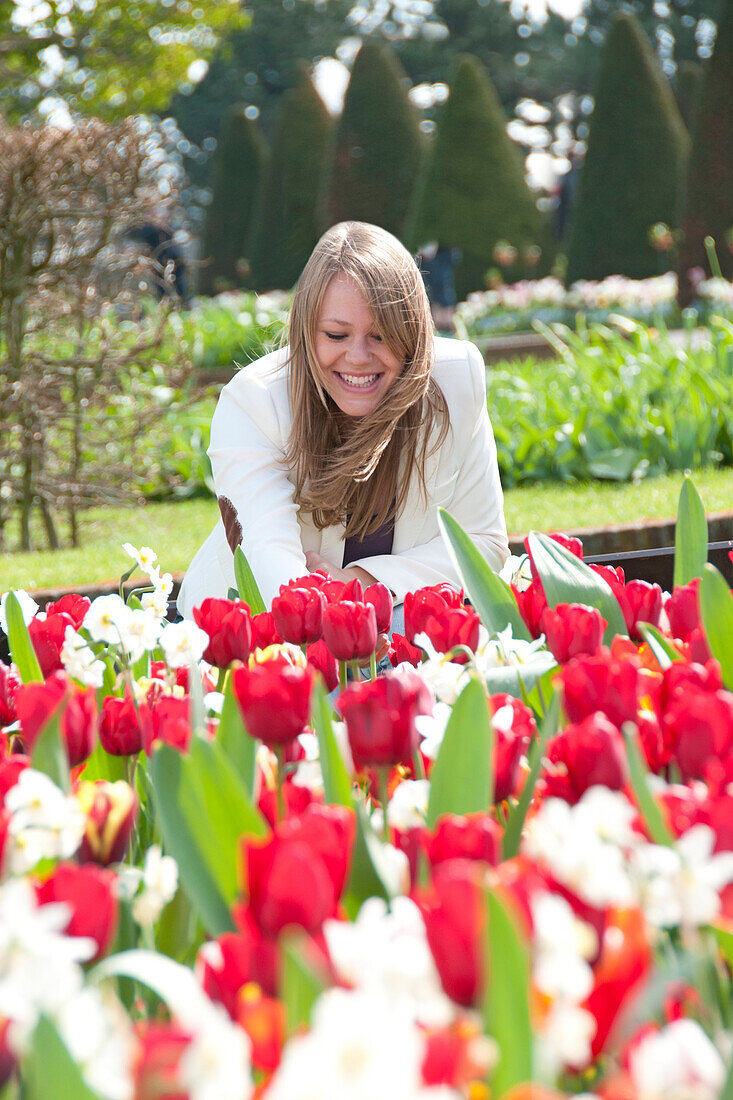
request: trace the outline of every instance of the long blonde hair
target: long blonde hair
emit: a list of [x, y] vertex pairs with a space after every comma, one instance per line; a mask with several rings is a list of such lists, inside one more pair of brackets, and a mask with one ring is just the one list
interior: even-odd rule
[[[361, 538], [394, 519], [403, 507], [412, 477], [417, 476], [425, 496], [425, 460], [444, 440], [449, 427], [446, 399], [430, 375], [433, 362], [433, 331], [429, 304], [421, 276], [411, 255], [392, 234], [374, 225], [346, 221], [329, 229], [317, 244], [304, 269], [293, 296], [288, 329], [292, 425], [285, 456], [294, 477], [296, 504], [311, 515], [318, 529], [343, 522], [347, 535]], [[346, 418], [325, 389], [315, 350], [316, 329], [326, 288], [337, 273], [352, 277], [363, 293], [376, 326], [388, 349], [406, 364], [377, 407], [366, 417]]]

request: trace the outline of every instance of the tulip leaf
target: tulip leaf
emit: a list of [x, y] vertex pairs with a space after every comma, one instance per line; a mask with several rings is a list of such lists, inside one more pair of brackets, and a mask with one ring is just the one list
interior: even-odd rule
[[42, 728], [31, 754], [32, 768], [45, 774], [62, 790], [67, 793], [71, 790], [68, 758], [65, 744], [61, 735], [60, 722], [67, 700], [62, 699]]
[[41, 1016], [33, 1033], [29, 1048], [22, 1061], [23, 1094], [24, 1100], [68, 1100], [99, 1100], [98, 1094], [90, 1089], [84, 1081], [80, 1069], [73, 1059], [54, 1024], [46, 1016]]
[[427, 818], [428, 827], [432, 829], [440, 816], [448, 813], [461, 815], [485, 810], [492, 804], [494, 784], [493, 763], [493, 729], [485, 690], [477, 678], [472, 678], [458, 697], [452, 711], [432, 770]]
[[217, 733], [217, 740], [228, 756], [237, 774], [244, 784], [250, 797], [254, 797], [256, 766], [257, 740], [248, 733], [233, 688], [233, 677], [229, 674], [224, 693], [224, 700]]
[[192, 969], [157, 952], [143, 949], [132, 949], [106, 958], [92, 969], [89, 976], [90, 980], [97, 983], [112, 977], [131, 979], [150, 989], [162, 1001], [166, 1004], [176, 1019], [183, 1027], [195, 1025], [210, 1008], [211, 1003], [196, 978]]
[[107, 752], [99, 741], [85, 765], [81, 778], [86, 781], [104, 780], [110, 782], [115, 782], [122, 779], [127, 779], [127, 758], [113, 755]]
[[253, 614], [258, 614], [267, 610], [253, 573], [241, 546], [236, 546], [234, 553], [234, 571], [236, 583], [240, 599], [246, 602]]
[[492, 1096], [500, 1097], [516, 1085], [533, 1080], [533, 1043], [529, 999], [530, 966], [528, 949], [520, 932], [518, 920], [495, 891], [488, 890], [486, 894], [487, 902], [487, 927], [486, 976], [484, 1002], [485, 1032], [497, 1042], [500, 1054], [498, 1062], [490, 1078]]
[[725, 1082], [722, 1091], [720, 1092], [718, 1100], [733, 1100], [733, 1057], [731, 1060]]
[[368, 898], [374, 896], [381, 897], [388, 901], [397, 894], [401, 893], [401, 884], [396, 881], [394, 870], [384, 846], [374, 832], [363, 804], [360, 800], [356, 805], [356, 832], [352, 856], [352, 865], [344, 897], [344, 906], [351, 920], [355, 917], [362, 903]]
[[661, 632], [650, 623], [639, 623], [637, 627], [663, 672], [674, 663], [683, 659], [681, 654]]
[[683, 585], [700, 576], [707, 561], [708, 545], [708, 527], [703, 503], [689, 475], [685, 475], [680, 493], [675, 533], [674, 587]]
[[700, 610], [703, 628], [711, 653], [720, 663], [723, 682], [728, 690], [733, 690], [733, 600], [728, 584], [720, 572], [712, 564], [706, 564], [703, 570], [700, 588]]
[[712, 925], [710, 930], [716, 940], [729, 968], [733, 970], [733, 932], [727, 928], [716, 925]]
[[544, 534], [533, 532], [529, 536], [529, 545], [536, 570], [542, 583], [548, 603], [552, 608], [561, 603], [577, 603], [598, 608], [608, 624], [604, 634], [604, 642], [609, 645], [615, 635], [628, 635], [623, 614], [616, 598], [607, 582], [576, 556], [555, 540]]
[[316, 683], [313, 694], [313, 702], [312, 725], [318, 737], [319, 749], [319, 758], [324, 784], [325, 803], [345, 806], [350, 808], [354, 806], [351, 781], [334, 734], [330, 705], [321, 683]]
[[660, 845], [674, 846], [674, 838], [665, 821], [662, 811], [651, 790], [648, 779], [649, 773], [641, 750], [638, 744], [638, 730], [633, 722], [626, 722], [622, 727], [631, 781], [638, 807], [653, 842]]
[[238, 872], [239, 839], [245, 835], [263, 836], [266, 832], [266, 825], [250, 799], [243, 782], [235, 773], [221, 745], [193, 736], [189, 755], [184, 755], [166, 744], [157, 745], [150, 760], [150, 772], [159, 822], [167, 851], [176, 858], [183, 887], [210, 935], [218, 935], [233, 928], [229, 908], [239, 893]]
[[549, 651], [539, 649], [527, 663], [514, 665], [504, 665], [489, 669], [483, 673], [483, 679], [489, 694], [495, 694], [505, 692], [519, 698], [529, 695], [548, 671], [555, 669], [557, 665], [555, 659]]
[[43, 681], [44, 677], [28, 631], [18, 599], [14, 592], [10, 591], [6, 594], [5, 610], [9, 648], [11, 656], [22, 682]]
[[286, 1033], [288, 1037], [308, 1027], [313, 1005], [325, 988], [327, 983], [305, 957], [306, 944], [302, 936], [285, 936], [281, 942], [281, 968], [280, 999], [284, 1003], [286, 1016]]
[[531, 744], [528, 755], [530, 769], [525, 781], [519, 800], [511, 809], [505, 828], [503, 842], [503, 860], [511, 859], [518, 854], [522, 831], [533, 793], [541, 768], [544, 748], [548, 740], [556, 734], [559, 728], [560, 708], [559, 692], [554, 691], [549, 702], [538, 736]]
[[498, 633], [511, 623], [514, 639], [530, 640], [530, 635], [523, 621], [511, 589], [490, 567], [461, 525], [446, 510], [438, 508], [438, 522], [446, 546], [468, 596], [486, 629], [491, 633]]

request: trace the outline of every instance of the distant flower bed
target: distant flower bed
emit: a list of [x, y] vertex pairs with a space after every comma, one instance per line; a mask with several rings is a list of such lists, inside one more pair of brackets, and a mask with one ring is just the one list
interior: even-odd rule
[[148, 548], [124, 547], [150, 582], [130, 598], [66, 596], [41, 612], [25, 593], [3, 596], [0, 611], [14, 663], [0, 666], [0, 1087], [19, 1080], [26, 1100], [72, 1097], [88, 1100], [374, 1100], [559, 1099], [580, 1093], [602, 1100], [718, 1099], [728, 1078], [733, 928], [733, 600], [723, 577], [704, 563], [705, 525], [703, 507], [688, 479], [680, 497], [677, 585], [671, 594], [612, 568], [584, 565], [579, 540], [531, 534], [525, 559], [511, 559], [500, 578], [482, 563], [466, 534], [445, 512], [441, 522], [469, 595], [446, 584], [420, 589], [404, 600], [405, 634], [391, 637], [388, 672], [376, 670], [376, 651], [393, 618], [390, 592], [314, 573], [290, 581], [266, 610], [240, 551], [234, 559], [241, 597], [204, 600], [191, 622], [165, 622], [170, 581]]

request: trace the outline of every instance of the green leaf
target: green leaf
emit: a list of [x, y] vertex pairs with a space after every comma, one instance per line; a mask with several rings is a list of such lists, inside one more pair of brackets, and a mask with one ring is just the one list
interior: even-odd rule
[[216, 936], [233, 928], [229, 910], [239, 893], [238, 872], [239, 840], [245, 835], [264, 836], [267, 830], [264, 821], [253, 805], [242, 781], [233, 771], [230, 760], [219, 744], [193, 736], [189, 755], [184, 755], [165, 744], [156, 746], [150, 761], [150, 771], [158, 817], [166, 849], [178, 862], [182, 885], [209, 933]]
[[479, 681], [473, 677], [461, 692], [452, 710], [438, 754], [432, 769], [427, 820], [428, 827], [432, 829], [440, 816], [446, 814], [464, 814], [486, 810], [492, 803], [494, 786], [493, 763], [493, 730], [485, 690]]
[[726, 1079], [721, 1092], [717, 1100], [733, 1100], [733, 1059], [731, 1059]]
[[31, 641], [28, 629], [24, 621], [20, 604], [15, 593], [11, 591], [7, 593], [5, 604], [5, 612], [8, 630], [8, 639], [11, 656], [22, 682], [43, 681], [43, 676], [40, 665]]
[[104, 780], [110, 782], [115, 782], [122, 779], [127, 780], [126, 757], [117, 756], [107, 753], [99, 741], [87, 761], [81, 778], [86, 781]]
[[309, 1025], [313, 1005], [326, 986], [326, 982], [309, 963], [304, 955], [308, 943], [303, 936], [285, 936], [281, 943], [281, 973], [280, 998], [284, 1003], [286, 1015], [286, 1032], [288, 1037]]
[[322, 684], [316, 683], [313, 696], [312, 726], [318, 736], [319, 750], [319, 760], [323, 776], [325, 803], [354, 807], [351, 781], [336, 740], [333, 728], [330, 705]]
[[25, 1100], [99, 1100], [98, 1095], [89, 1088], [84, 1081], [79, 1068], [72, 1058], [53, 1023], [42, 1015], [33, 1033], [29, 1049], [22, 1062], [23, 1094]]
[[638, 628], [644, 640], [648, 645], [659, 665], [663, 671], [677, 661], [682, 660], [682, 655], [658, 629], [649, 623], [639, 623]]
[[533, 655], [531, 662], [524, 664], [499, 666], [487, 670], [483, 675], [484, 682], [489, 693], [494, 694], [505, 692], [522, 699], [525, 694], [531, 693], [539, 681], [551, 670], [556, 668], [557, 664], [552, 654], [548, 651], [540, 650]]
[[700, 576], [707, 561], [708, 545], [708, 527], [703, 503], [689, 475], [685, 475], [681, 488], [679, 500], [675, 536], [674, 587], [683, 585]]
[[555, 540], [544, 534], [534, 532], [529, 535], [529, 543], [536, 570], [540, 577], [548, 603], [552, 608], [561, 603], [579, 603], [598, 608], [608, 623], [603, 639], [608, 645], [616, 634], [628, 635], [621, 609], [607, 582], [572, 553]]
[[233, 689], [233, 679], [231, 675], [227, 679], [224, 695], [224, 700], [217, 733], [217, 740], [228, 756], [237, 774], [244, 784], [250, 798], [254, 798], [257, 740], [248, 733]]
[[630, 776], [639, 809], [653, 842], [660, 845], [674, 846], [674, 838], [665, 821], [660, 807], [653, 795], [648, 780], [648, 770], [643, 756], [638, 746], [638, 731], [633, 723], [629, 722], [623, 724], [622, 731], [626, 747]]
[[154, 992], [168, 1007], [179, 1022], [185, 1027], [187, 1022], [195, 1024], [207, 1010], [211, 1003], [190, 968], [154, 951], [133, 949], [106, 958], [91, 970], [88, 978], [93, 982], [98, 983], [112, 977], [123, 977], [138, 982]]
[[486, 961], [487, 971], [484, 1004], [485, 1032], [496, 1040], [500, 1053], [499, 1061], [491, 1077], [491, 1094], [500, 1097], [515, 1085], [533, 1080], [533, 1048], [529, 1001], [529, 979], [530, 975], [529, 952], [519, 931], [517, 920], [494, 891], [489, 890], [486, 895], [488, 920]]
[[32, 767], [50, 777], [57, 786], [67, 794], [71, 789], [68, 758], [65, 745], [60, 731], [60, 720], [67, 703], [68, 699], [63, 698], [43, 727], [37, 740], [31, 755]]
[[530, 640], [530, 635], [522, 619], [510, 587], [492, 570], [468, 535], [454, 518], [446, 510], [438, 508], [438, 521], [444, 541], [467, 594], [486, 629], [491, 633], [498, 633], [511, 623], [513, 636], [517, 639]]
[[248, 604], [252, 613], [256, 614], [266, 611], [267, 609], [254, 576], [241, 546], [237, 546], [234, 552], [234, 571], [239, 597]]
[[374, 896], [388, 900], [401, 892], [400, 885], [395, 879], [393, 867], [385, 853], [384, 845], [375, 834], [367, 815], [362, 801], [356, 803], [356, 833], [352, 857], [352, 864], [344, 899], [344, 905], [350, 918], [354, 918], [363, 902], [368, 898]]
[[710, 929], [716, 940], [729, 968], [733, 970], [733, 931], [723, 927], [713, 925]]
[[700, 588], [700, 612], [705, 635], [712, 655], [720, 662], [723, 682], [729, 690], [733, 690], [733, 600], [730, 589], [724, 577], [712, 564], [706, 564], [703, 570]]
[[525, 781], [519, 800], [511, 809], [505, 828], [503, 842], [503, 860], [512, 858], [518, 854], [522, 831], [533, 793], [541, 768], [544, 748], [548, 740], [556, 734], [559, 728], [560, 708], [559, 692], [554, 691], [549, 704], [537, 738], [531, 744], [528, 755], [530, 769]]

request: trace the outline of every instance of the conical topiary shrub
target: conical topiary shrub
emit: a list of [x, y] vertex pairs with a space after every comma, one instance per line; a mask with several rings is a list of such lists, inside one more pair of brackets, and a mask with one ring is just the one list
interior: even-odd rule
[[199, 293], [212, 294], [229, 287], [248, 285], [246, 257], [249, 230], [267, 158], [264, 141], [255, 123], [246, 117], [244, 107], [231, 108], [223, 122], [214, 163], [212, 197], [207, 213], [203, 236], [198, 279]]
[[260, 201], [253, 221], [250, 252], [253, 285], [258, 289], [289, 288], [296, 282], [321, 231], [318, 208], [331, 122], [329, 114], [305, 70], [299, 86], [284, 96], [273, 138], [271, 154]]
[[493, 255], [496, 245], [503, 240], [518, 250], [519, 259], [528, 248], [539, 245], [543, 249], [542, 270], [550, 263], [548, 235], [526, 182], [520, 153], [506, 132], [507, 120], [486, 73], [477, 59], [467, 54], [458, 61], [450, 81], [450, 94], [438, 118], [435, 138], [428, 153], [416, 188], [407, 234], [410, 246], [415, 249], [431, 241], [461, 249], [463, 258], [456, 272], [456, 288], [459, 299], [485, 285], [485, 272], [495, 264]]
[[616, 273], [638, 279], [660, 274], [660, 255], [649, 242], [649, 229], [660, 221], [674, 229], [679, 225], [681, 194], [689, 140], [669, 84], [641, 27], [632, 15], [624, 14], [615, 17], [604, 49], [589, 132], [588, 147], [569, 233], [567, 280], [600, 279]]
[[325, 206], [325, 224], [331, 225], [344, 220], [358, 220], [374, 223], [397, 235], [401, 235], [421, 156], [422, 141], [417, 115], [409, 101], [404, 84], [405, 76], [394, 56], [382, 46], [367, 42], [361, 48], [354, 61], [341, 117], [335, 139], [332, 164]]
[[733, 244], [726, 239], [733, 226], [733, 0], [723, 0], [713, 56], [707, 63], [690, 163], [683, 230], [684, 234], [679, 256], [680, 301], [684, 306], [693, 295], [688, 273], [694, 267], [708, 267], [703, 238], [709, 235], [715, 240], [717, 254], [723, 274], [729, 279], [733, 278], [733, 256], [730, 251]]

